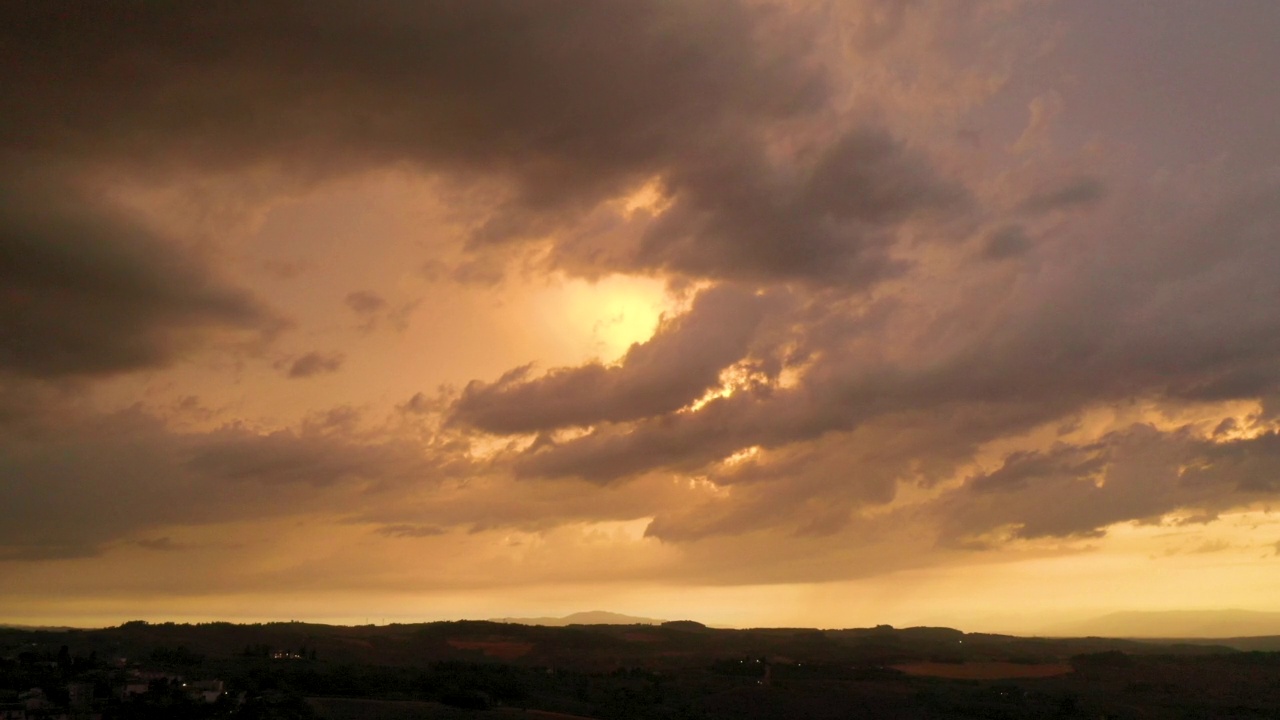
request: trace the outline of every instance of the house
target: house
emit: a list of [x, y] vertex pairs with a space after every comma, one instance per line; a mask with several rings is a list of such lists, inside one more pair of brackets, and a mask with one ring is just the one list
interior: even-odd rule
[[119, 685], [114, 688], [115, 695], [122, 700], [127, 699], [132, 696], [141, 695], [149, 691], [149, 682], [138, 679], [130, 679], [123, 685]]
[[184, 683], [184, 689], [190, 697], [202, 699], [207, 703], [214, 703], [224, 694], [225, 690], [223, 681], [216, 679], [211, 680], [207, 680]]
[[52, 709], [52, 705], [47, 698], [43, 690], [39, 688], [31, 688], [31, 689], [19, 695], [19, 703], [23, 705], [28, 712], [35, 711], [43, 711]]

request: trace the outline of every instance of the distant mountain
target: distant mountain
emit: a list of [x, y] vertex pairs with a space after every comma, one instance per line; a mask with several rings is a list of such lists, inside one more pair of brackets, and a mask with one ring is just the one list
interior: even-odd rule
[[1170, 611], [1134, 611], [1114, 613], [1084, 621], [1056, 626], [1048, 629], [1047, 634], [1062, 637], [1072, 636], [1077, 637], [1089, 636], [1127, 638], [1238, 638], [1250, 636], [1280, 635], [1280, 612], [1267, 612], [1229, 609], [1224, 610]]
[[[1241, 651], [1270, 652], [1280, 652], [1280, 635], [1234, 637], [1226, 638], [1190, 638], [1172, 639], [1181, 644], [1200, 645], [1210, 645], [1226, 647]], [[1159, 642], [1169, 642], [1169, 639], [1160, 639]]]
[[666, 621], [660, 619], [648, 618], [603, 611], [589, 611], [575, 613], [562, 617], [544, 617], [522, 618], [512, 617], [491, 619], [495, 622], [542, 626], [595, 625], [659, 625]]

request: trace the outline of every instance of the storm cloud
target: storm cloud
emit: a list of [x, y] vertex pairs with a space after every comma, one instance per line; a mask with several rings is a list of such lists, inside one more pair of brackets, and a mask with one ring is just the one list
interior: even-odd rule
[[301, 430], [260, 433], [232, 425], [205, 432], [174, 432], [156, 415], [137, 409], [101, 417], [61, 420], [57, 430], [35, 429], [9, 434], [0, 443], [0, 472], [18, 481], [0, 484], [0, 497], [11, 516], [0, 536], [0, 560], [34, 560], [97, 555], [128, 536], [158, 528], [210, 524], [245, 518], [287, 517], [304, 508], [324, 508], [337, 497], [353, 498], [392, 484], [437, 482], [453, 475], [452, 460], [432, 456], [430, 451], [406, 441], [364, 438], [332, 425], [314, 424]]
[[264, 334], [279, 326], [279, 321], [248, 292], [213, 277], [197, 259], [169, 245], [134, 220], [72, 189], [34, 178], [16, 178], [0, 190], [0, 367], [30, 377], [100, 375], [165, 365], [205, 331], [219, 329]]
[[705, 277], [814, 279], [826, 283], [865, 284], [902, 270], [888, 252], [901, 221], [957, 207], [967, 191], [881, 127], [857, 122], [830, 141], [815, 137], [791, 155], [765, 152], [773, 123], [814, 117], [832, 96], [829, 77], [810, 56], [820, 19], [737, 2], [681, 3], [632, 0], [605, 7], [569, 1], [544, 5], [437, 3], [417, 9], [402, 4], [309, 6], [272, 1], [245, 8], [217, 3], [145, 11], [130, 5], [82, 7], [71, 13], [25, 5], [8, 9], [6, 47], [17, 71], [8, 86], [9, 155], [29, 161], [79, 164], [108, 162], [140, 172], [230, 171], [269, 163], [304, 181], [407, 160], [428, 171], [501, 179], [513, 187], [471, 234], [473, 247], [541, 237], [581, 216], [602, 201], [658, 178], [671, 206], [633, 249], [620, 253], [562, 258], [571, 267], [608, 261], [598, 271], [670, 271]]
[[540, 432], [567, 426], [587, 426], [602, 422], [621, 422], [674, 411], [696, 400], [720, 383], [720, 372], [746, 355], [755, 330], [768, 306], [781, 306], [780, 298], [763, 297], [728, 286], [701, 292], [687, 313], [666, 321], [650, 340], [633, 346], [615, 366], [596, 364], [552, 370], [540, 378], [526, 380], [527, 368], [518, 369], [492, 384], [473, 383], [464, 389], [453, 410], [453, 419], [492, 433]]

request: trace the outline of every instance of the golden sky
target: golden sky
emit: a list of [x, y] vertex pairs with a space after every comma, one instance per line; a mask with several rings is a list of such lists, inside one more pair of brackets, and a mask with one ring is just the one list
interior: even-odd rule
[[1273, 609], [1280, 590], [1280, 187], [1279, 5], [1268, 2], [773, 0], [441, 2], [20, 4], [0, 10], [0, 617], [0, 622], [97, 625], [135, 619], [371, 622], [551, 615], [594, 609], [728, 625], [848, 626], [933, 624], [1030, 634], [1119, 610]]

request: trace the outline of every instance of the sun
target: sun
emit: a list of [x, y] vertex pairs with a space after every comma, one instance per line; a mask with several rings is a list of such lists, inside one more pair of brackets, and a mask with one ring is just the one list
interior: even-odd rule
[[575, 278], [569, 278], [548, 287], [538, 294], [535, 303], [538, 321], [547, 337], [562, 345], [570, 345], [583, 360], [593, 358], [608, 363], [620, 359], [634, 343], [642, 343], [653, 336], [664, 313], [671, 314], [679, 311], [681, 304], [667, 293], [665, 283], [657, 278], [619, 274], [593, 281]]

